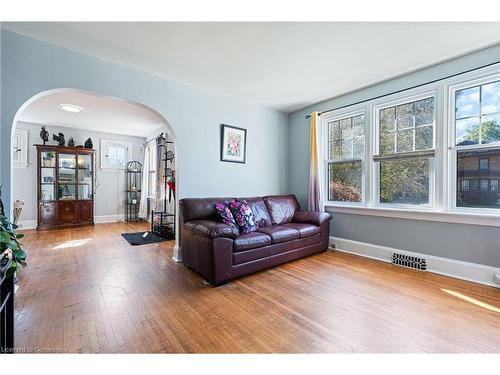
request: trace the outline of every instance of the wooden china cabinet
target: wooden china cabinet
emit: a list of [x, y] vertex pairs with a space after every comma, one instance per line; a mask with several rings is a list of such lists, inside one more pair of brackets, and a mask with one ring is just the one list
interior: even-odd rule
[[37, 161], [38, 171], [37, 175], [38, 195], [38, 221], [37, 230], [55, 229], [81, 226], [94, 224], [94, 150], [77, 147], [72, 147], [41, 145], [35, 145], [37, 149]]

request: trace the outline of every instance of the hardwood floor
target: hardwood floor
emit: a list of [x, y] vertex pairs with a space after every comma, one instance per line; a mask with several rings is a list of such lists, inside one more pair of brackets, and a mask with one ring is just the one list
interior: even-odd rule
[[171, 259], [173, 244], [169, 242], [131, 247], [119, 234], [123, 232], [132, 232], [148, 229], [144, 224], [114, 223], [81, 228], [41, 232], [25, 231], [24, 244], [29, 256], [28, 266], [19, 276], [21, 288], [16, 296], [16, 346], [20, 352], [173, 352], [231, 353], [236, 352], [483, 352], [500, 352], [500, 290], [441, 276], [398, 268], [391, 265], [351, 255], [330, 251], [239, 279], [217, 288], [205, 285], [199, 276]]

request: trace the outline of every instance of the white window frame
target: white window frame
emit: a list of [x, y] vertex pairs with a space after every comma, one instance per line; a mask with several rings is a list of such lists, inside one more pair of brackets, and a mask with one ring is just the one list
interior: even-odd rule
[[[325, 204], [331, 205], [330, 204], [342, 206], [365, 206], [367, 202], [367, 162], [368, 136], [367, 138], [368, 125], [367, 113], [364, 106], [353, 107], [331, 112], [323, 116], [321, 120], [323, 139], [323, 153], [324, 167], [323, 165], [325, 183], [323, 184], [324, 188]], [[341, 160], [337, 160], [329, 159], [329, 128], [328, 124], [332, 122], [352, 117], [358, 116], [364, 114], [364, 156], [361, 158], [356, 158]], [[362, 173], [361, 177], [362, 187], [362, 197], [361, 202], [335, 201], [329, 201], [329, 188], [328, 169], [329, 163], [334, 162], [338, 163], [341, 162], [357, 161], [361, 159], [361, 169]]]
[[[156, 194], [156, 177], [157, 169], [156, 156], [157, 158], [156, 151], [157, 149], [156, 142], [152, 142], [145, 146], [149, 148], [149, 150], [150, 160], [148, 160], [149, 166], [152, 168], [148, 168], [149, 172], [148, 181], [148, 190], [147, 194], [148, 198], [155, 198]], [[155, 176], [152, 179], [151, 176]], [[151, 185], [150, 182], [154, 182]]]
[[489, 215], [500, 217], [500, 209], [488, 208], [458, 207], [456, 203], [457, 191], [457, 156], [458, 150], [481, 150], [496, 149], [500, 148], [500, 143], [495, 143], [459, 146], [455, 145], [456, 141], [455, 137], [456, 133], [455, 108], [455, 96], [457, 91], [486, 84], [500, 80], [500, 74], [497, 67], [496, 73], [480, 73], [472, 75], [468, 74], [461, 77], [448, 85], [448, 109], [447, 107], [449, 121], [448, 126], [448, 157], [449, 161], [448, 168], [448, 180], [451, 184], [451, 187], [447, 207], [450, 212]]
[[[333, 118], [364, 109], [365, 113], [365, 131], [364, 194], [363, 204], [348, 202], [335, 202], [328, 201], [328, 195], [324, 194], [324, 209], [334, 213], [343, 213], [406, 219], [468, 224], [500, 227], [500, 209], [476, 208], [468, 208], [456, 207], [456, 193], [457, 187], [456, 168], [455, 125], [454, 117], [455, 112], [454, 92], [458, 90], [500, 80], [500, 63], [492, 66], [461, 74], [452, 78], [445, 79], [415, 89], [411, 89], [334, 111], [325, 113], [321, 116], [322, 134], [326, 139], [319, 144], [328, 145], [327, 125]], [[410, 102], [414, 98], [429, 96], [430, 92], [434, 92], [435, 107], [434, 142], [435, 152], [434, 161], [433, 186], [431, 190], [433, 206], [428, 207], [399, 205], [377, 204], [378, 172], [373, 157], [377, 149], [378, 131], [377, 108], [389, 107], [394, 103]], [[461, 149], [498, 148], [500, 144], [486, 144], [483, 145], [460, 146]], [[328, 186], [328, 174], [324, 173], [322, 186]], [[325, 168], [323, 170], [327, 172], [327, 148], [324, 147]], [[473, 189], [471, 184], [468, 189]]]
[[[434, 101], [433, 126], [433, 149], [436, 150], [437, 120], [438, 96], [437, 88], [431, 90], [427, 90], [407, 96], [402, 96], [396, 99], [380, 103], [372, 107], [374, 121], [372, 125], [374, 129], [373, 142], [373, 152], [377, 155], [381, 154], [379, 148], [380, 130], [379, 118], [380, 110], [414, 102], [432, 97]], [[415, 209], [419, 210], [432, 209], [436, 206], [436, 196], [435, 192], [436, 186], [436, 169], [435, 164], [436, 155], [433, 157], [429, 157], [429, 203], [420, 205], [385, 203], [380, 202], [380, 162], [374, 162], [372, 157], [372, 174], [373, 178], [372, 183], [373, 188], [372, 191], [373, 196], [372, 199], [374, 206], [379, 207], [406, 209]], [[402, 160], [410, 160], [406, 158]]]
[[107, 150], [110, 145], [116, 145], [121, 146], [126, 149], [126, 163], [132, 160], [133, 150], [133, 144], [134, 143], [120, 140], [106, 139], [101, 139], [100, 150], [100, 166], [102, 170], [121, 171], [125, 169], [125, 165], [121, 167], [107, 165], [106, 154]]
[[[26, 169], [29, 167], [28, 156], [28, 130], [22, 129], [16, 129], [14, 132], [13, 138], [18, 138], [19, 146], [18, 145], [19, 151], [19, 159], [17, 160], [13, 159], [13, 164], [14, 168], [19, 168]], [[12, 143], [12, 151], [14, 151], [14, 143]]]

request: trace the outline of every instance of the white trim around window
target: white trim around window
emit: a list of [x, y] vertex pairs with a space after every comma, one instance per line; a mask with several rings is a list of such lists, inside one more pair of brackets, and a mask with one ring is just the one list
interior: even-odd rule
[[[500, 209], [494, 208], [456, 207], [457, 193], [457, 167], [455, 139], [455, 92], [458, 90], [500, 80], [500, 65], [491, 67], [396, 94], [362, 104], [323, 114], [321, 119], [324, 150], [325, 171], [327, 172], [328, 158], [328, 123], [358, 113], [365, 113], [365, 158], [363, 162], [363, 201], [358, 203], [329, 201], [326, 193], [324, 205], [326, 211], [364, 215], [479, 225], [500, 227]], [[429, 205], [379, 204], [378, 163], [372, 159], [378, 152], [378, 118], [380, 109], [418, 100], [430, 96], [434, 96], [434, 145], [435, 155], [431, 159]], [[460, 146], [459, 149], [500, 149], [500, 143], [482, 145]], [[325, 173], [323, 185], [328, 193], [328, 173]]]
[[12, 163], [15, 168], [21, 168], [26, 169], [29, 167], [28, 156], [28, 130], [22, 129], [16, 129], [13, 135], [12, 144], [12, 152], [13, 154], [12, 159]]
[[[101, 169], [105, 170], [124, 171], [126, 163], [132, 160], [133, 150], [133, 143], [125, 141], [108, 139], [101, 139], [100, 150], [100, 165]], [[111, 165], [108, 161], [107, 154], [108, 156], [109, 148], [113, 146], [124, 149], [124, 163], [119, 165]]]

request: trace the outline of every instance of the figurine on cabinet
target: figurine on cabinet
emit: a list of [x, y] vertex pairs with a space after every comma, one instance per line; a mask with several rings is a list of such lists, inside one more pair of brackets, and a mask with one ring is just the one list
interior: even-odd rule
[[68, 146], [70, 147], [74, 147], [75, 145], [75, 143], [73, 137], [70, 137], [68, 141]]
[[46, 129], [45, 126], [42, 126], [40, 133], [40, 136], [43, 142], [43, 144], [44, 146], [49, 139], [49, 133]]
[[58, 142], [58, 146], [65, 146], [65, 141], [64, 134], [62, 133], [58, 133], [58, 135], [53, 134], [53, 140], [57, 141]]
[[91, 138], [88, 138], [85, 142], [84, 147], [88, 149], [93, 149], [93, 144]]

